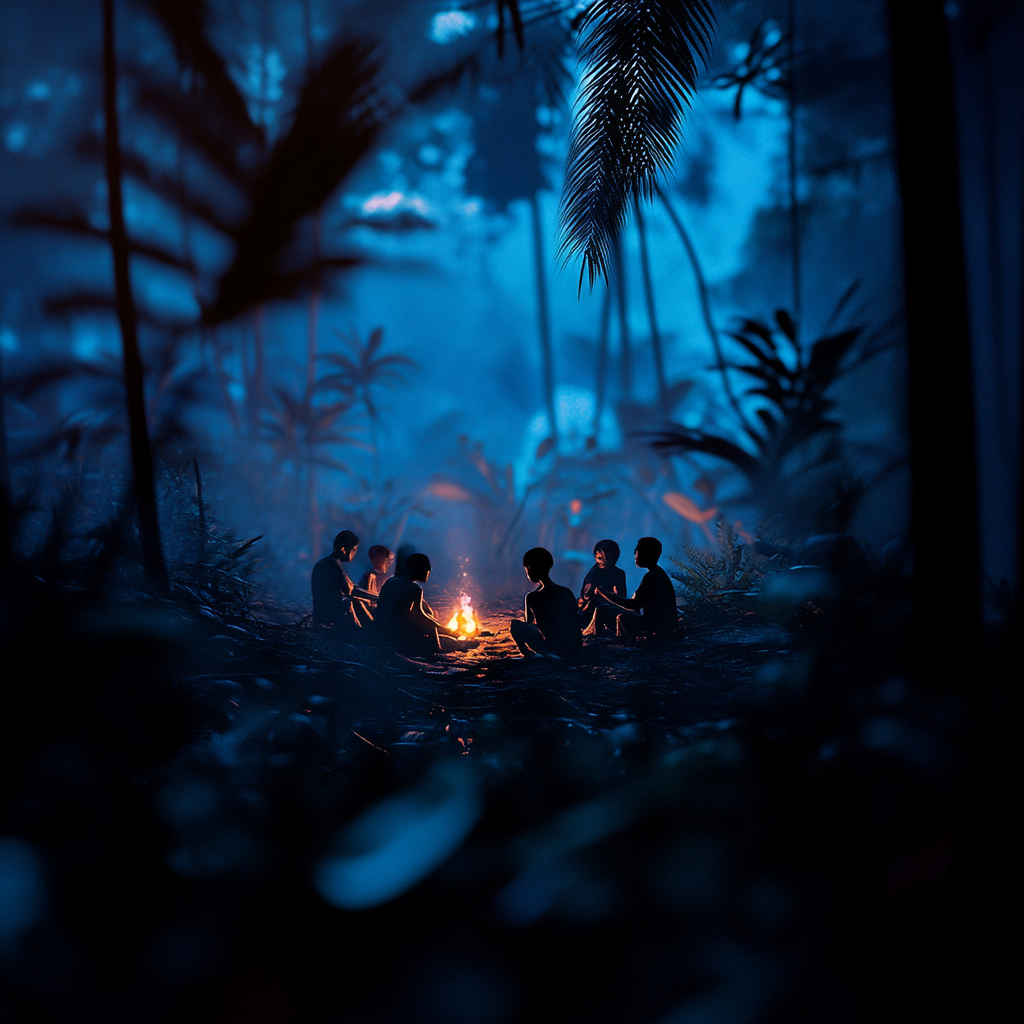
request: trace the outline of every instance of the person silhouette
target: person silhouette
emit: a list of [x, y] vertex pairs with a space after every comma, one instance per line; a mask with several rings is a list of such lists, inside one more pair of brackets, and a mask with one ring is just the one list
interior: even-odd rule
[[611, 604], [623, 610], [616, 616], [616, 631], [619, 636], [634, 638], [643, 637], [665, 639], [676, 630], [678, 621], [675, 590], [668, 575], [658, 562], [663, 549], [661, 541], [652, 537], [641, 537], [634, 552], [636, 566], [648, 569], [632, 598], [620, 598], [601, 589], [596, 592]]
[[386, 580], [377, 598], [374, 627], [382, 643], [403, 654], [420, 655], [435, 653], [441, 649], [438, 635], [457, 636], [457, 632], [451, 630], [434, 617], [424, 599], [423, 590], [420, 584], [428, 581], [431, 570], [430, 559], [425, 554], [413, 552], [404, 559], [401, 573]]
[[525, 620], [512, 619], [509, 628], [511, 636], [523, 656], [527, 658], [539, 656], [558, 659], [575, 657], [582, 646], [582, 633], [576, 599], [571, 590], [552, 581], [549, 575], [554, 563], [551, 553], [543, 548], [538, 547], [528, 550], [522, 558], [527, 577], [539, 586], [525, 597]]
[[344, 628], [348, 626], [360, 627], [372, 621], [368, 602], [375, 596], [353, 584], [345, 569], [345, 565], [351, 562], [358, 550], [359, 538], [350, 530], [343, 530], [335, 536], [332, 553], [316, 562], [311, 575], [311, 587], [313, 603], [313, 620], [315, 624]]
[[614, 540], [606, 539], [597, 541], [593, 549], [595, 564], [588, 572], [583, 582], [579, 602], [581, 624], [585, 633], [591, 630], [599, 635], [606, 630], [614, 632], [617, 609], [598, 595], [597, 590], [604, 589], [618, 597], [625, 598], [627, 594], [627, 583], [624, 570], [616, 566], [621, 550]]

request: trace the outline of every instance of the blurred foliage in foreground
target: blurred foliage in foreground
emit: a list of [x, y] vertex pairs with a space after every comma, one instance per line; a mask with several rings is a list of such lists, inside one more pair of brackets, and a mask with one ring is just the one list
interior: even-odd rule
[[[693, 628], [675, 645], [624, 652], [623, 671], [534, 668], [514, 660], [453, 682], [450, 663], [422, 666], [343, 642], [300, 625], [229, 621], [230, 600], [218, 608], [47, 580], [26, 564], [9, 567], [4, 583], [3, 819], [0, 835], [2, 1013], [5, 1020], [202, 1021], [723, 1021], [920, 1020], [1005, 1015], [1019, 936], [1019, 785], [1019, 684], [1007, 649], [983, 654], [956, 697], [939, 678], [910, 678], [905, 664], [906, 584], [870, 567], [847, 572], [848, 546], [834, 540], [810, 582], [798, 565], [765, 578], [760, 589], [777, 624], [759, 632], [742, 617], [723, 628]], [[694, 718], [668, 717], [650, 702], [654, 667], [696, 705]], [[749, 696], [739, 703], [702, 664], [731, 654]], [[745, 560], [732, 540], [711, 575], [720, 580]], [[810, 599], [821, 614], [799, 615]]]

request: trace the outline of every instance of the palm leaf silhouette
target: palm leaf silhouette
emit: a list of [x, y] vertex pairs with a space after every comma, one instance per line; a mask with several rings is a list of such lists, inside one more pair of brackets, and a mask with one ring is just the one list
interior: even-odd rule
[[416, 367], [416, 362], [409, 357], [397, 354], [379, 355], [384, 339], [382, 327], [377, 327], [371, 331], [364, 345], [355, 329], [347, 334], [340, 331], [334, 331], [349, 349], [348, 353], [326, 353], [321, 358], [333, 371], [320, 379], [317, 387], [327, 390], [336, 390], [346, 394], [358, 394], [371, 421], [377, 418], [378, 412], [373, 393], [376, 387], [394, 387], [408, 382], [406, 370]]
[[627, 205], [635, 199], [649, 201], [656, 190], [658, 175], [670, 167], [681, 136], [683, 111], [695, 91], [702, 68], [709, 56], [715, 22], [713, 0], [595, 0], [580, 20], [580, 62], [583, 69], [567, 159], [561, 203], [562, 256], [565, 262], [581, 257], [580, 288], [586, 273], [592, 288], [598, 275], [607, 278], [614, 245], [623, 227]]
[[378, 63], [369, 44], [355, 41], [341, 41], [308, 78], [300, 95], [289, 130], [275, 145], [253, 188], [251, 209], [248, 217], [235, 234], [237, 246], [235, 258], [220, 280], [216, 298], [205, 314], [209, 322], [228, 320], [279, 291], [281, 274], [296, 271], [294, 267], [281, 267], [281, 258], [299, 220], [318, 210], [373, 145], [389, 113], [380, 98], [376, 81]]

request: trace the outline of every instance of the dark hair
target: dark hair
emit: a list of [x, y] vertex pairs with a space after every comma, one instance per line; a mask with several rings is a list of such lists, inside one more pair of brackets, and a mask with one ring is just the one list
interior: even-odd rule
[[385, 557], [390, 560], [395, 555], [388, 547], [381, 545], [374, 545], [369, 548], [368, 555], [371, 561], [379, 557]]
[[621, 554], [619, 546], [614, 540], [606, 539], [597, 541], [593, 550], [595, 556], [598, 551], [603, 551], [613, 563], [617, 562]]
[[543, 572], [549, 572], [554, 563], [553, 557], [547, 549], [540, 547], [529, 549], [523, 556], [523, 565], [527, 567], [538, 569]]
[[431, 563], [429, 557], [422, 553], [412, 553], [405, 559], [404, 568], [404, 575], [413, 580], [423, 580], [431, 569]]
[[359, 543], [359, 538], [352, 532], [348, 530], [343, 530], [337, 534], [334, 540], [333, 550], [336, 551], [342, 548], [350, 550]]
[[647, 560], [649, 556], [653, 558], [655, 564], [662, 554], [663, 546], [661, 542], [657, 538], [651, 537], [643, 537], [638, 540], [636, 550]]

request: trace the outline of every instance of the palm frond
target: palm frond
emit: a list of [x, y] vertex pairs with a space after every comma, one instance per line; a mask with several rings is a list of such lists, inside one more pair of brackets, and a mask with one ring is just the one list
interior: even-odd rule
[[606, 278], [614, 244], [621, 232], [628, 204], [634, 200], [650, 201], [656, 189], [658, 176], [670, 167], [681, 136], [684, 108], [688, 106], [710, 52], [715, 24], [714, 0], [595, 0], [581, 19], [580, 62], [583, 68], [571, 136], [561, 202], [562, 260], [581, 258], [580, 287], [586, 273], [591, 287], [599, 275]]
[[339, 43], [310, 76], [301, 92], [290, 129], [276, 144], [255, 186], [250, 217], [235, 235], [236, 256], [220, 281], [216, 299], [206, 313], [208, 322], [221, 322], [242, 313], [264, 299], [267, 287], [280, 269], [277, 264], [299, 221], [319, 208], [372, 147], [387, 117], [377, 84], [378, 63], [371, 45], [352, 40]]
[[210, 42], [208, 30], [208, 6], [205, 0], [144, 0], [144, 4], [164, 29], [173, 45], [181, 68], [190, 74], [188, 92], [202, 104], [205, 123], [216, 122], [215, 137], [236, 146], [247, 143], [263, 146], [263, 130], [251, 120], [245, 98], [235, 83], [222, 56]]
[[[11, 219], [15, 226], [43, 228], [81, 237], [102, 240], [109, 244], [110, 233], [107, 229], [95, 226], [81, 213], [58, 214], [43, 210], [25, 208], [15, 212]], [[128, 243], [129, 252], [135, 255], [140, 255], [167, 266], [188, 272], [194, 269], [192, 264], [157, 244], [129, 238]]]

